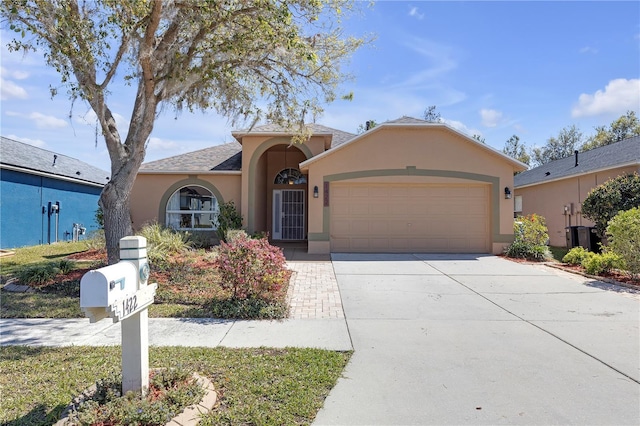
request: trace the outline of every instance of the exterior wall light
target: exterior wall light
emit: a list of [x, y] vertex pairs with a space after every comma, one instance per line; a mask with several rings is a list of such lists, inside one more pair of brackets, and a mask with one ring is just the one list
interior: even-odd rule
[[314, 198], [318, 198], [319, 196], [319, 190], [318, 186], [314, 186], [313, 192], [313, 196]]
[[512, 197], [512, 193], [508, 186], [504, 188], [505, 199], [511, 199]]

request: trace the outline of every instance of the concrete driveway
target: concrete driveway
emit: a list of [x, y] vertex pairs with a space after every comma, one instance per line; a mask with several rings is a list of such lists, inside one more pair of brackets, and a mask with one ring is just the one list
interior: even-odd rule
[[332, 259], [355, 352], [341, 379], [331, 392], [314, 424], [382, 424], [387, 425], [416, 424], [640, 424], [640, 300], [638, 294], [621, 290], [545, 267], [520, 264], [492, 256], [454, 255], [374, 255], [336, 254]]

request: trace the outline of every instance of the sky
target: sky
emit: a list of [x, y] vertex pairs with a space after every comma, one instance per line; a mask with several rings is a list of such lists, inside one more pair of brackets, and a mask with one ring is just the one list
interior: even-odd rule
[[[326, 106], [324, 115], [315, 122], [352, 133], [367, 120], [382, 122], [403, 116], [422, 117], [426, 108], [434, 104], [446, 123], [469, 135], [480, 134], [490, 146], [500, 150], [514, 133], [529, 147], [541, 146], [564, 127], [575, 125], [588, 137], [598, 125], [607, 125], [631, 109], [640, 115], [640, 2], [516, 1], [489, 2], [485, 1], [378, 1], [371, 8], [360, 2], [360, 12], [345, 22], [346, 33], [358, 36], [373, 34], [376, 40], [355, 53], [346, 68], [355, 78], [341, 86], [339, 93], [354, 93], [353, 101], [339, 100]], [[79, 102], [72, 106], [63, 91], [52, 100], [49, 86], [60, 87], [60, 80], [54, 69], [46, 66], [41, 53], [10, 53], [5, 46], [13, 35], [1, 28], [0, 72], [0, 131], [3, 136], [76, 158], [108, 171], [110, 163], [103, 139], [95, 130], [95, 116], [88, 106]], [[176, 114], [168, 108], [160, 113], [151, 136], [145, 161], [160, 159], [231, 141], [232, 126], [214, 111]], [[113, 88], [110, 105], [121, 128], [127, 128], [132, 88], [119, 84]]]

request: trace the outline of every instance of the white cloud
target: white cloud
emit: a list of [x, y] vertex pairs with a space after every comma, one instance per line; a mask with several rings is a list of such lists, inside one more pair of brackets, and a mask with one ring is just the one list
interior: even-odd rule
[[179, 148], [179, 144], [173, 141], [169, 140], [164, 140], [160, 138], [154, 137], [150, 137], [147, 147], [148, 150], [161, 151], [165, 151], [174, 150]]
[[419, 12], [418, 8], [416, 7], [411, 7], [409, 12], [409, 16], [411, 16], [421, 20], [424, 18], [424, 14]]
[[21, 99], [27, 99], [28, 97], [27, 91], [25, 89], [11, 81], [0, 77], [0, 100]]
[[45, 115], [37, 112], [33, 112], [26, 117], [33, 120], [38, 128], [45, 129], [57, 129], [66, 127], [68, 125], [67, 121], [49, 115]]
[[592, 94], [581, 94], [577, 103], [572, 110], [572, 117], [576, 117], [593, 116], [609, 114], [621, 114], [628, 110], [638, 110], [640, 103], [640, 79], [614, 79], [607, 84], [604, 90], [599, 90]]
[[598, 49], [590, 46], [585, 46], [578, 51], [581, 53], [587, 53], [596, 54], [600, 51]]
[[487, 127], [496, 127], [502, 121], [503, 117], [503, 113], [499, 111], [491, 109], [480, 109], [480, 115], [482, 119], [482, 124]]
[[34, 112], [29, 114], [24, 114], [12, 111], [6, 111], [5, 113], [7, 116], [25, 118], [31, 120], [35, 122], [37, 128], [44, 129], [57, 129], [66, 127], [68, 124], [68, 122], [62, 119], [57, 118], [53, 116], [43, 114], [38, 112]]
[[45, 148], [46, 144], [45, 142], [39, 139], [32, 139], [20, 137], [16, 135], [11, 134], [6, 136], [8, 138], [17, 141], [21, 142], [41, 148]]
[[470, 128], [460, 121], [443, 118], [443, 122], [448, 125], [471, 137], [472, 136], [476, 134], [482, 136], [482, 132], [479, 130]]
[[419, 88], [425, 85], [430, 86], [437, 86], [435, 79], [457, 68], [458, 64], [455, 58], [454, 51], [451, 47], [422, 38], [415, 37], [408, 42], [404, 42], [406, 46], [418, 54], [425, 62], [424, 66], [420, 63], [419, 58], [413, 58], [414, 68], [423, 68], [422, 70], [412, 75], [397, 86], [411, 86], [415, 88]]

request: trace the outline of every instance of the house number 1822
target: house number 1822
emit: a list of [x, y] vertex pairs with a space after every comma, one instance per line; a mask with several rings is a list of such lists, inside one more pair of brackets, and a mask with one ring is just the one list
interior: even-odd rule
[[133, 312], [137, 309], [138, 304], [137, 301], [137, 296], [135, 295], [127, 298], [122, 301], [122, 307], [123, 315], [121, 316], [126, 316]]

